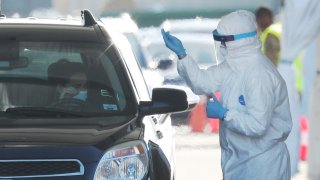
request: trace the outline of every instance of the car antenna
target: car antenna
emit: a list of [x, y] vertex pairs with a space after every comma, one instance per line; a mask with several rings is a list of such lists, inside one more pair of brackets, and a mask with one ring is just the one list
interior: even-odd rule
[[84, 26], [87, 27], [92, 26], [96, 24], [97, 24], [97, 23], [91, 12], [88, 10], [83, 10], [82, 12], [81, 10], [81, 15], [82, 19], [84, 22]]
[[2, 14], [2, 0], [0, 0], [0, 18], [4, 18], [5, 16], [6, 15]]

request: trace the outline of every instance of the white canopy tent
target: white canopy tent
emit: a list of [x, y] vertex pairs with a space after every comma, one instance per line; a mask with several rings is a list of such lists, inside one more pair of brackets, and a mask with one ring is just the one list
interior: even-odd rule
[[[286, 62], [292, 62], [297, 55], [301, 52], [301, 50], [316, 40], [320, 33], [320, 0], [285, 0], [283, 25], [281, 59]], [[320, 149], [320, 102], [320, 77], [318, 72], [320, 72], [320, 54], [318, 50], [317, 63], [317, 71], [317, 75], [313, 84], [313, 88], [312, 99], [315, 101], [311, 101], [311, 116], [309, 119], [309, 136], [308, 169], [308, 175], [310, 179], [320, 179], [320, 155], [319, 157]], [[294, 83], [294, 77], [292, 67], [284, 64], [280, 68], [289, 75], [287, 83], [290, 82]], [[318, 48], [320, 45], [320, 40], [318, 37]]]

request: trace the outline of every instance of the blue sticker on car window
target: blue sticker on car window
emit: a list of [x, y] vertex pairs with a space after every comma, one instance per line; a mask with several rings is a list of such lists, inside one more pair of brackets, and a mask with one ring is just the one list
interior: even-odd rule
[[103, 104], [103, 109], [106, 110], [118, 110], [118, 108], [116, 104]]
[[245, 96], [241, 95], [239, 97], [239, 103], [242, 105], [246, 105], [245, 102], [244, 97]]

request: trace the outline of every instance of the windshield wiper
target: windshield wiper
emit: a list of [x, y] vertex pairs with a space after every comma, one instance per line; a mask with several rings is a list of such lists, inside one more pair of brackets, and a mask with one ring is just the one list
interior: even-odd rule
[[12, 115], [34, 117], [54, 117], [58, 118], [73, 117], [89, 117], [83, 113], [77, 112], [68, 111], [61, 109], [46, 107], [15, 107], [13, 108], [9, 108], [5, 111], [4, 112], [5, 114]]

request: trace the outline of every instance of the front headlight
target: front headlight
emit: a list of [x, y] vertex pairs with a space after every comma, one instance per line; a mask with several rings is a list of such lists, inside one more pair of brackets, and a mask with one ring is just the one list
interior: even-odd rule
[[146, 146], [143, 141], [132, 141], [120, 144], [119, 144], [109, 149], [104, 155], [100, 161], [98, 165], [95, 173], [94, 180], [121, 180], [125, 179], [132, 180], [140, 180], [144, 177], [148, 170], [148, 165], [149, 160]]

